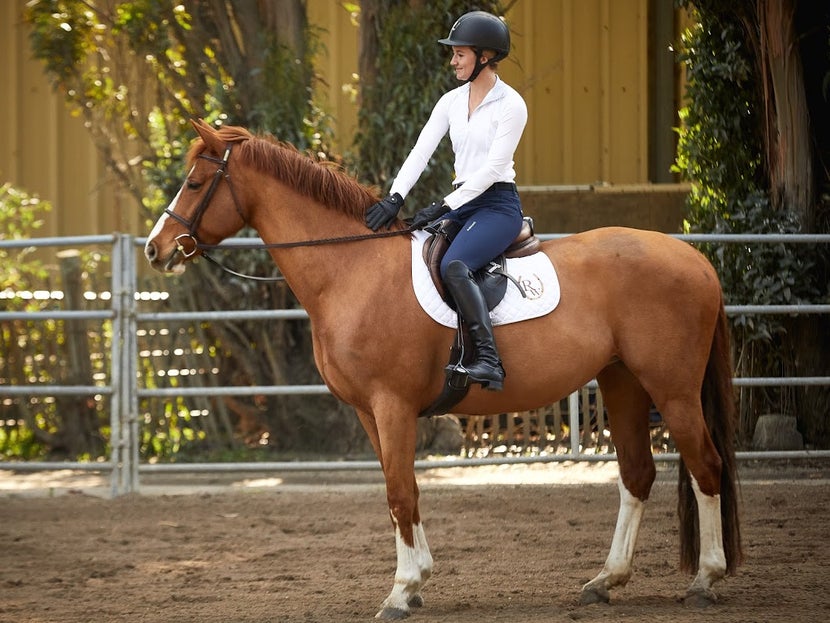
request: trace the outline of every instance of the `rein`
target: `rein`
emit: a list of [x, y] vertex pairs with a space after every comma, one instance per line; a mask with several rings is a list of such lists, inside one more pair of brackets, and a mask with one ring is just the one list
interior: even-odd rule
[[262, 277], [240, 273], [231, 269], [208, 254], [206, 250], [224, 249], [249, 250], [256, 250], [276, 248], [293, 248], [307, 246], [315, 246], [354, 242], [365, 240], [390, 237], [408, 234], [414, 231], [410, 226], [404, 230], [340, 237], [281, 243], [258, 243], [225, 245], [221, 244], [209, 245], [201, 243], [195, 240], [195, 250], [201, 250], [204, 258], [224, 271], [234, 276], [260, 282], [277, 282], [286, 280], [284, 276], [270, 277]]
[[333, 244], [355, 242], [365, 240], [398, 236], [412, 233], [417, 230], [410, 227], [400, 230], [356, 235], [280, 243], [247, 243], [229, 245], [225, 244], [221, 244], [210, 245], [196, 242], [196, 248], [203, 250], [226, 249], [251, 250], [279, 248], [291, 248], [307, 246], [317, 246]]
[[[227, 168], [233, 144], [229, 142], [221, 159], [204, 154], [197, 156], [219, 165], [204, 196], [198, 205], [192, 219], [188, 220], [175, 213], [169, 207], [165, 209], [165, 213], [181, 224], [188, 228], [188, 231], [175, 237], [178, 252], [186, 259], [191, 257], [199, 251], [205, 259], [230, 274], [238, 277], [261, 282], [275, 282], [284, 281], [285, 276], [271, 277], [262, 277], [240, 273], [229, 268], [209, 255], [206, 251], [220, 249], [257, 250], [266, 249], [289, 248], [347, 243], [409, 234], [415, 231], [411, 226], [401, 230], [348, 236], [279, 243], [257, 243], [228, 245], [224, 244], [205, 244], [198, 241], [196, 231], [221, 179], [224, 178], [230, 190], [234, 206], [244, 225], [248, 223], [241, 209]], [[182, 241], [189, 238], [193, 243], [188, 251]]]

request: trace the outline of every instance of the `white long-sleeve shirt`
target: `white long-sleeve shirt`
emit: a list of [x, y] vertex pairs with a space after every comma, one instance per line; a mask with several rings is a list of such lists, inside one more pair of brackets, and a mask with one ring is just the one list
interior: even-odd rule
[[513, 157], [527, 121], [527, 107], [521, 95], [497, 77], [496, 82], [484, 99], [468, 118], [469, 83], [448, 92], [439, 99], [411, 151], [401, 167], [390, 189], [390, 193], [399, 193], [404, 199], [419, 178], [444, 135], [449, 132], [455, 159], [455, 190], [443, 199], [451, 209], [457, 209], [481, 194], [495, 182], [515, 182], [515, 174]]

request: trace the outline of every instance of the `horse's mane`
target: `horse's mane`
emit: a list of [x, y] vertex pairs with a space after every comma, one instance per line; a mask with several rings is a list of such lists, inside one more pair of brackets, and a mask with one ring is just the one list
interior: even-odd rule
[[[301, 152], [291, 144], [281, 142], [269, 135], [254, 135], [244, 128], [236, 126], [223, 126], [214, 132], [223, 142], [234, 144], [230, 167], [235, 160], [274, 177], [303, 195], [311, 198], [332, 209], [346, 214], [362, 222], [366, 208], [378, 200], [378, 193], [375, 188], [364, 186], [341, 169], [339, 165], [330, 161], [320, 160]], [[187, 156], [188, 167], [192, 166], [197, 156], [205, 150], [205, 143], [200, 138], [191, 147]]]

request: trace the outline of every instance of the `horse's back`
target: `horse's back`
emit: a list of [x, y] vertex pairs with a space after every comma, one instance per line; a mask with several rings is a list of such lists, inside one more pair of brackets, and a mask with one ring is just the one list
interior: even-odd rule
[[652, 362], [673, 362], [662, 365], [664, 371], [682, 374], [681, 368], [694, 358], [695, 369], [705, 364], [717, 320], [723, 304], [719, 279], [710, 262], [688, 243], [658, 232], [616, 227], [610, 227], [585, 232], [557, 240], [545, 245], [560, 278], [561, 296], [559, 326], [590, 327], [591, 338], [613, 346], [615, 356], [637, 369], [651, 368]]
[[710, 293], [720, 298], [720, 286], [717, 274], [709, 261], [697, 250], [689, 244], [665, 233], [622, 227], [604, 227], [575, 234], [543, 244], [543, 249], [551, 258], [561, 278], [567, 282], [570, 276], [585, 286], [607, 284], [613, 291], [622, 288], [640, 291], [656, 290], [662, 293], [668, 289], [697, 290], [699, 294]]

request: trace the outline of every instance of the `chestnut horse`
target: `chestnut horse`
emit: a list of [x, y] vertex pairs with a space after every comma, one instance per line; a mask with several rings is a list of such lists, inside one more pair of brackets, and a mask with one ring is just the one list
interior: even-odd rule
[[[681, 568], [695, 574], [686, 599], [703, 605], [716, 599], [712, 584], [737, 568], [742, 558], [735, 483], [734, 414], [728, 336], [719, 279], [709, 262], [688, 244], [663, 234], [623, 228], [605, 228], [542, 243], [557, 269], [562, 291], [560, 306], [542, 318], [496, 327], [496, 338], [507, 374], [501, 393], [474, 387], [453, 412], [473, 415], [530, 410], [556, 402], [595, 377], [602, 391], [619, 464], [620, 509], [604, 569], [581, 589], [581, 602], [609, 601], [609, 589], [628, 582], [642, 513], [656, 473], [650, 444], [649, 411], [652, 402], [662, 415], [680, 454], [679, 503]], [[315, 161], [292, 147], [234, 126], [215, 130], [202, 122], [193, 122], [200, 139], [190, 148], [187, 180], [149, 235], [144, 252], [153, 268], [180, 274], [187, 260], [249, 225], [257, 231], [310, 319], [315, 361], [327, 386], [336, 397], [354, 407], [376, 453], [385, 477], [388, 506], [395, 533], [397, 562], [393, 588], [376, 616], [387, 620], [403, 618], [423, 602], [421, 591], [432, 572], [433, 562], [422, 524], [414, 467], [417, 417], [442, 390], [445, 360], [455, 332], [433, 321], [419, 306], [412, 288], [410, 238], [402, 221], [379, 237], [364, 225], [364, 211], [378, 199], [377, 194], [333, 166]]]

